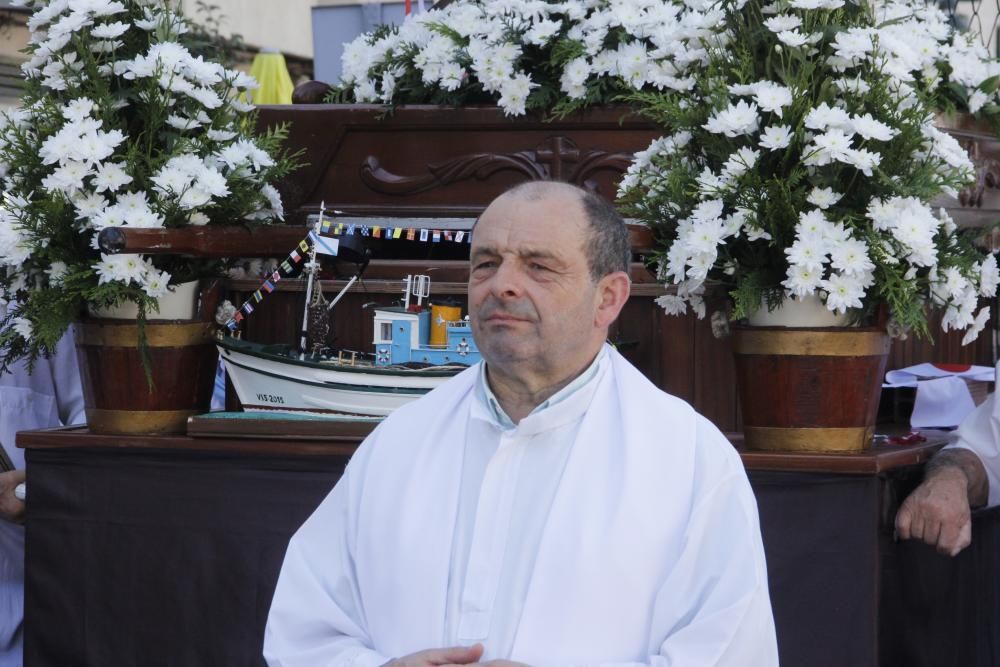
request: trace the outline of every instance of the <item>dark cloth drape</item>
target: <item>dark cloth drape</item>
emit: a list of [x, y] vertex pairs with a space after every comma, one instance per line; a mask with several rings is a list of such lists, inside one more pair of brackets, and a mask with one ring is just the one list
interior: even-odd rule
[[345, 460], [336, 458], [282, 459], [178, 453], [107, 453], [58, 451], [29, 452], [29, 498], [26, 554], [25, 665], [69, 667], [74, 665], [154, 667], [264, 665], [261, 655], [264, 625], [288, 539], [330, 490], [342, 472]]
[[[25, 659], [26, 667], [260, 665], [264, 625], [288, 539], [336, 483], [347, 459], [331, 456], [258, 456], [191, 451], [28, 449], [28, 497]], [[994, 667], [1000, 664], [1000, 576], [996, 576], [1000, 546], [1000, 508], [976, 514], [973, 547], [954, 560], [917, 544], [892, 542], [892, 522], [898, 502], [919, 479], [919, 467], [878, 475], [856, 475], [749, 471], [759, 505], [781, 660], [784, 667], [910, 667]]]

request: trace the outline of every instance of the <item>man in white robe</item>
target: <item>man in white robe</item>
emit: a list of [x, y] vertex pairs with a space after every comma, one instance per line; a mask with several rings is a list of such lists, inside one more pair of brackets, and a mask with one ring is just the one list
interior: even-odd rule
[[0, 473], [0, 667], [20, 667], [22, 663], [22, 629], [24, 586], [24, 531], [20, 523], [23, 519], [24, 502], [15, 495], [15, 488], [25, 480], [23, 451], [15, 447], [15, 434], [20, 431], [78, 423], [85, 420], [82, 390], [72, 333], [68, 333], [58, 344], [51, 357], [39, 359], [30, 374], [23, 362], [16, 363], [11, 371], [0, 376], [0, 448], [15, 470]]
[[926, 466], [924, 480], [902, 503], [896, 517], [896, 529], [900, 538], [921, 540], [933, 546], [942, 554], [954, 556], [972, 543], [971, 508], [1000, 505], [1000, 406], [993, 393], [968, 416], [959, 427], [957, 441], [943, 448]]
[[687, 404], [660, 391], [603, 341], [629, 295], [627, 228], [609, 203], [592, 194], [565, 184], [537, 183], [518, 187], [493, 202], [478, 221], [472, 238], [469, 307], [474, 336], [485, 361], [388, 417], [362, 445], [333, 491], [292, 538], [282, 568], [265, 632], [264, 655], [272, 667], [472, 664], [482, 662], [541, 665], [776, 666], [777, 651], [756, 505], [738, 455], [719, 431]]

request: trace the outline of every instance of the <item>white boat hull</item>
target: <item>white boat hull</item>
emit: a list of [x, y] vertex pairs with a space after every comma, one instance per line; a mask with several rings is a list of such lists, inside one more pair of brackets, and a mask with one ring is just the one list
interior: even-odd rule
[[220, 346], [220, 356], [245, 410], [252, 411], [321, 415], [342, 414], [383, 417], [402, 405], [414, 400], [446, 381], [456, 373], [430, 375], [410, 370], [388, 371], [380, 369], [368, 372], [358, 369], [344, 370], [340, 364], [301, 364], [259, 356]]

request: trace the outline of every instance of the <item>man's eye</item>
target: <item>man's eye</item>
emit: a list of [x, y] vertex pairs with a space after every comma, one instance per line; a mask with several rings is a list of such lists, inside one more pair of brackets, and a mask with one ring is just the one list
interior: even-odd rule
[[551, 269], [545, 265], [537, 263], [532, 263], [531, 265], [531, 269], [537, 271], [548, 271]]
[[488, 261], [483, 261], [478, 263], [474, 266], [474, 270], [489, 269], [495, 267], [495, 262], [487, 260]]

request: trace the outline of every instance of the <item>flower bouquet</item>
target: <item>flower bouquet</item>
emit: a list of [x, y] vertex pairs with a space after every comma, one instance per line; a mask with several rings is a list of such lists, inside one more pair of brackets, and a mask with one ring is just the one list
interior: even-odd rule
[[276, 155], [284, 132], [280, 130], [254, 137], [252, 108], [238, 96], [256, 85], [250, 77], [193, 55], [186, 45], [188, 25], [171, 2], [155, 0], [27, 0], [34, 12], [28, 21], [31, 37], [23, 70], [27, 79], [22, 108], [6, 113], [0, 131], [0, 169], [4, 193], [0, 208], [0, 305], [9, 306], [0, 323], [0, 368], [24, 357], [31, 361], [52, 348], [87, 304], [104, 307], [129, 301], [138, 305], [140, 323], [174, 285], [218, 274], [223, 267], [216, 261], [168, 256], [104, 255], [98, 250], [97, 234], [106, 227], [173, 228], [281, 219], [283, 210], [277, 191], [268, 183], [290, 172], [292, 161]]
[[994, 296], [999, 281], [996, 260], [978, 252], [943, 211], [935, 213], [927, 203], [942, 193], [953, 193], [971, 180], [974, 171], [965, 151], [953, 138], [934, 128], [931, 98], [885, 48], [894, 26], [881, 26], [869, 5], [835, 0], [753, 0], [724, 4], [725, 16], [707, 49], [707, 61], [690, 90], [636, 93], [631, 100], [670, 131], [638, 156], [621, 185], [620, 195], [628, 211], [652, 225], [662, 245], [656, 273], [676, 291], [658, 300], [669, 314], [683, 313], [690, 307], [703, 317], [705, 285], [716, 284], [727, 290], [733, 319], [745, 318], [761, 308], [776, 309], [787, 299], [820, 298], [829, 310], [870, 321], [881, 303], [888, 305], [891, 332], [928, 334], [928, 307], [943, 309], [942, 328], [966, 330], [965, 343], [975, 338], [989, 317], [988, 307], [977, 311], [978, 298]]
[[709, 37], [723, 13], [710, 2], [673, 3], [660, 0], [599, 0], [551, 2], [536, 0], [459, 0], [441, 9], [410, 16], [400, 27], [384, 26], [345, 45], [341, 87], [334, 91], [332, 100], [345, 103], [426, 104], [496, 104], [513, 117], [534, 110], [560, 117], [587, 106], [612, 102], [625, 92], [636, 89], [688, 91], [694, 82], [688, 71], [704, 62], [706, 51], [702, 42]]
[[958, 30], [947, 14], [936, 5], [926, 3], [922, 0], [892, 0], [875, 5], [875, 19], [879, 27], [879, 45], [886, 55], [886, 71], [922, 91], [933, 109], [943, 113], [966, 112], [987, 122], [995, 131], [1000, 130], [1000, 62], [992, 56], [977, 36]]

